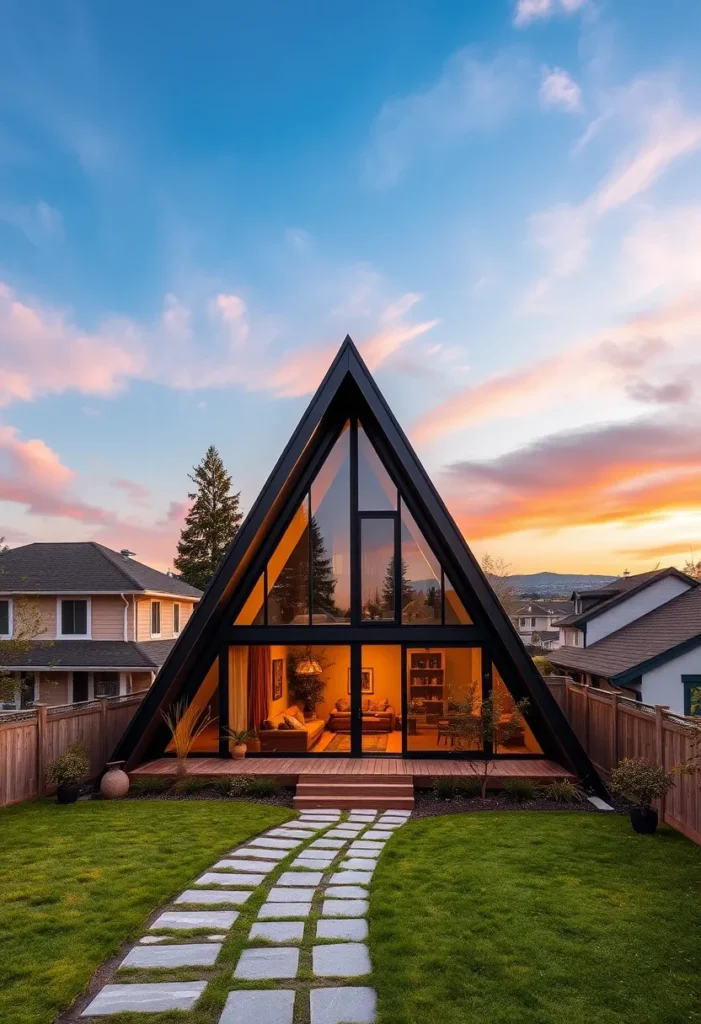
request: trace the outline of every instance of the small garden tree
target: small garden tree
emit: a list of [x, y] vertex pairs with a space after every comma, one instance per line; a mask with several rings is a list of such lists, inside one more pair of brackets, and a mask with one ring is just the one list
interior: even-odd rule
[[524, 723], [523, 716], [529, 705], [527, 697], [515, 703], [510, 696], [495, 689], [481, 699], [478, 683], [473, 682], [467, 694], [459, 699], [450, 698], [450, 734], [455, 748], [462, 751], [486, 751], [488, 747], [492, 753], [468, 762], [472, 771], [480, 780], [482, 798], [486, 797], [488, 782], [498, 764], [494, 755], [499, 744], [507, 743], [521, 733]]
[[[12, 674], [12, 664], [20, 664], [28, 659], [21, 657], [30, 653], [35, 648], [38, 638], [46, 631], [37, 603], [27, 598], [21, 597], [14, 600], [12, 630], [12, 637], [0, 640], [0, 703], [5, 702], [11, 703], [22, 693], [23, 681], [19, 674]], [[40, 641], [42, 646], [53, 647], [53, 641]]]

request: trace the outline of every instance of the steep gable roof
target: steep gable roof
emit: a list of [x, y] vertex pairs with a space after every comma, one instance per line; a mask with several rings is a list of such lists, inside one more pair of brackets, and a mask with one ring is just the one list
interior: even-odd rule
[[191, 598], [197, 601], [201, 596], [201, 592], [178, 578], [158, 571], [95, 542], [52, 542], [30, 544], [10, 549], [0, 555], [0, 593], [51, 594], [70, 593], [87, 595], [101, 593], [151, 592]]
[[613, 607], [623, 602], [633, 594], [660, 580], [671, 577], [675, 577], [688, 583], [690, 587], [698, 587], [700, 582], [673, 567], [663, 569], [620, 578], [605, 588], [590, 591], [586, 590], [574, 593], [572, 599], [596, 596], [603, 599], [581, 613], [575, 613], [560, 621], [557, 625], [582, 625]]
[[541, 745], [547, 743], [555, 756], [595, 788], [602, 789], [600, 779], [533, 662], [454, 521], [351, 340], [347, 337], [238, 533], [159, 676], [127, 730], [113, 757], [133, 763], [145, 754], [156, 731], [162, 726], [160, 710], [202, 679], [202, 665], [209, 666], [228, 640], [234, 618], [259, 576], [267, 556], [290, 519], [351, 413], [357, 415], [394, 482], [400, 484], [402, 496], [476, 625], [460, 627], [466, 638], [472, 628], [488, 643], [500, 674], [509, 678], [514, 697], [530, 700], [529, 722]]

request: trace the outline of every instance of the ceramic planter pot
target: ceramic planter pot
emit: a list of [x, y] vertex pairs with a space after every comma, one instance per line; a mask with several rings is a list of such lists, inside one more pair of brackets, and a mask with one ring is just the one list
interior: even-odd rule
[[630, 818], [633, 829], [640, 834], [651, 835], [655, 833], [658, 825], [658, 811], [649, 807], [633, 807], [630, 812]]
[[70, 804], [76, 802], [80, 793], [81, 785], [77, 782], [62, 782], [57, 785], [57, 802], [60, 804]]
[[106, 772], [101, 779], [100, 788], [101, 795], [106, 799], [117, 799], [125, 797], [128, 792], [130, 783], [128, 775], [121, 769], [121, 765], [125, 762], [116, 762], [114, 763], [108, 763]]
[[247, 750], [247, 744], [241, 744], [233, 746], [232, 753], [234, 759], [242, 759], [245, 757]]

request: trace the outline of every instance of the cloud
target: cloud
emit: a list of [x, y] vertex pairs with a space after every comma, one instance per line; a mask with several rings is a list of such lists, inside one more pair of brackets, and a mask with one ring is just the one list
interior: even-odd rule
[[553, 434], [487, 462], [466, 461], [453, 464], [448, 471], [448, 503], [468, 537], [493, 537], [523, 530], [553, 530], [621, 521], [631, 522], [654, 521], [678, 511], [696, 511], [701, 503], [701, 423], [698, 418], [665, 422], [655, 418]]
[[134, 481], [122, 478], [111, 480], [111, 485], [115, 488], [125, 492], [130, 501], [136, 504], [146, 504], [151, 497], [152, 493], [149, 489]]
[[[643, 371], [658, 366], [660, 361], [677, 347], [696, 341], [701, 333], [701, 296], [695, 290], [679, 296], [650, 312], [632, 317], [618, 327], [565, 347], [556, 354], [506, 374], [495, 375], [485, 381], [462, 390], [427, 413], [415, 426], [412, 435], [417, 441], [428, 441], [455, 430], [501, 418], [513, 418], [540, 406], [556, 407], [558, 403], [627, 388], [631, 397], [635, 397], [635, 388]], [[649, 402], [653, 392], [648, 388], [644, 401]]]
[[470, 47], [459, 50], [447, 60], [439, 78], [425, 90], [386, 102], [374, 120], [371, 130], [371, 141], [364, 158], [364, 178], [372, 187], [383, 188], [396, 184], [411, 164], [431, 154], [449, 147], [471, 133], [488, 131], [504, 120], [508, 113], [518, 105], [522, 92], [521, 85], [529, 67], [521, 56], [511, 51], [502, 51], [491, 61], [481, 61]]
[[624, 277], [626, 289], [633, 298], [659, 290], [673, 287], [677, 289], [698, 287], [701, 283], [701, 204], [671, 207], [663, 211], [649, 211], [637, 220], [624, 239], [622, 248], [625, 261]]
[[[610, 171], [587, 198], [578, 204], [563, 203], [533, 215], [530, 222], [530, 236], [535, 245], [545, 250], [550, 259], [549, 272], [537, 281], [524, 298], [522, 309], [527, 312], [538, 308], [555, 281], [572, 275], [584, 265], [595, 226], [605, 217], [628, 204], [651, 188], [677, 161], [701, 148], [701, 117], [686, 113], [676, 87], [667, 80], [639, 80], [610, 100], [607, 110], [592, 123], [601, 124], [605, 120], [618, 127], [620, 134], [633, 132], [635, 139], [616, 161]], [[591, 126], [585, 134], [591, 134]]]
[[41, 200], [29, 204], [0, 203], [0, 222], [4, 222], [20, 231], [32, 245], [39, 248], [51, 241], [63, 236], [63, 217], [60, 211]]
[[514, 24], [518, 27], [525, 27], [534, 21], [546, 19], [557, 14], [571, 14], [585, 7], [589, 0], [516, 0], [514, 15]]
[[582, 91], [580, 87], [572, 78], [569, 73], [558, 67], [549, 68], [543, 67], [539, 94], [541, 105], [545, 110], [558, 109], [570, 113], [575, 113], [582, 110]]

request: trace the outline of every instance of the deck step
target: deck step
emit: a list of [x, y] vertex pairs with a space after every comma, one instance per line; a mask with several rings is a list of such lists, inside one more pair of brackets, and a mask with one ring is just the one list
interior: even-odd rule
[[357, 775], [353, 776], [302, 776], [297, 785], [293, 804], [296, 809], [327, 808], [337, 807], [344, 809], [354, 807], [379, 810], [388, 809], [414, 809], [414, 792], [413, 777]]

